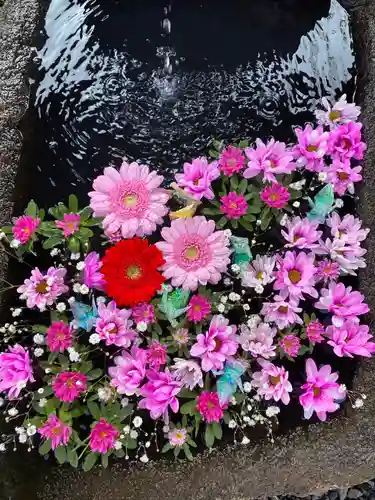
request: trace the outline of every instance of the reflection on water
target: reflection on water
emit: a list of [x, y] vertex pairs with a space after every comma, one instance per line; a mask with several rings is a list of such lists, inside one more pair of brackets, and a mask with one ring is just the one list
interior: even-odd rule
[[345, 90], [351, 93], [353, 89], [354, 58], [348, 15], [336, 0], [317, 0], [311, 8], [299, 0], [263, 0], [259, 2], [232, 0], [225, 5], [211, 0], [176, 0], [168, 5], [160, 0], [140, 0], [133, 2], [118, 0], [52, 0], [44, 24], [45, 35], [36, 56], [35, 82], [32, 92], [35, 109], [30, 112], [32, 133], [29, 139], [27, 171], [32, 177], [31, 195], [50, 202], [72, 190], [87, 191], [87, 184], [102, 167], [125, 156], [152, 164], [165, 172], [173, 172], [184, 160], [203, 153], [212, 136], [230, 141], [236, 138], [274, 135], [285, 140], [291, 139], [291, 127], [311, 119], [311, 111], [323, 95], [335, 96]]

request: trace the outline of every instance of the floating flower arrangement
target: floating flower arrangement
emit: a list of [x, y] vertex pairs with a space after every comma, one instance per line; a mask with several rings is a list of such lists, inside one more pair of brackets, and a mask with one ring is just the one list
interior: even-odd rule
[[[301, 418], [326, 420], [348, 397], [354, 406], [361, 406], [342, 382], [340, 370], [319, 362], [322, 352], [333, 358], [373, 355], [375, 344], [363, 318], [369, 309], [362, 294], [353, 288], [358, 269], [365, 267], [363, 242], [369, 232], [352, 212], [356, 183], [362, 180], [360, 163], [367, 148], [361, 138], [360, 109], [342, 97], [333, 107], [323, 98], [324, 110], [316, 111], [317, 124], [295, 129], [296, 142], [291, 145], [257, 139], [252, 146], [246, 140], [226, 147], [215, 140], [207, 158], [202, 156], [186, 163], [169, 189], [163, 187], [164, 177], [143, 164], [123, 162], [119, 169], [108, 167], [94, 180], [88, 207], [79, 210], [77, 196], [71, 195], [67, 206], [61, 202], [46, 213], [31, 200], [24, 214], [1, 230], [1, 244], [23, 264], [30, 257], [39, 266], [29, 267], [23, 284], [17, 285], [17, 305], [11, 308], [13, 319], [1, 327], [0, 382], [2, 412], [11, 430], [0, 438], [0, 449], [17, 448], [17, 443], [25, 443], [30, 450], [38, 445], [41, 455], [54, 454], [58, 462], [90, 470], [97, 462], [106, 468], [110, 456], [146, 462], [160, 451], [191, 459], [202, 443], [210, 449], [224, 439], [248, 445], [252, 429], [262, 427], [272, 442], [279, 413], [293, 403]], [[289, 369], [301, 357], [304, 371]]]

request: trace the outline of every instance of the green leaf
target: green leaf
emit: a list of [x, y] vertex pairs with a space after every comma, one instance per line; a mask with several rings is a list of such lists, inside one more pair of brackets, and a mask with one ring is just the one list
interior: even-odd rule
[[124, 419], [125, 419], [133, 412], [134, 406], [135, 405], [129, 404], [126, 407], [122, 408], [121, 409], [118, 413], [118, 417], [121, 423]]
[[47, 439], [41, 444], [39, 448], [39, 452], [41, 455], [45, 455], [50, 452], [51, 448], [51, 444], [52, 444], [50, 439]]
[[89, 380], [94, 380], [102, 376], [103, 372], [103, 370], [99, 368], [97, 368], [92, 370], [87, 373], [87, 376]]
[[82, 373], [87, 374], [91, 369], [92, 371], [93, 363], [91, 361], [85, 361], [81, 363], [80, 370]]
[[310, 352], [310, 347], [303, 345], [302, 345], [298, 353], [298, 356], [302, 356], [309, 352]]
[[128, 438], [127, 440], [126, 438], [125, 444], [126, 448], [132, 450], [137, 448], [137, 440], [135, 439]]
[[257, 204], [249, 204], [247, 211], [247, 214], [259, 214], [261, 211], [261, 206]]
[[90, 239], [93, 235], [94, 234], [92, 230], [86, 227], [82, 227], [79, 231], [79, 236], [80, 236], [87, 240], [88, 239]]
[[71, 236], [68, 241], [68, 245], [70, 250], [74, 253], [79, 253], [80, 249], [80, 243], [78, 239], [74, 236]]
[[289, 188], [290, 198], [292, 200], [296, 200], [301, 198], [302, 196], [302, 195], [301, 191], [294, 190]]
[[238, 189], [241, 194], [243, 194], [245, 193], [247, 189], [248, 183], [247, 179], [242, 179], [238, 187]]
[[213, 150], [209, 150], [209, 152], [208, 153], [210, 157], [217, 159], [219, 159], [220, 155], [218, 151]]
[[177, 395], [179, 398], [188, 399], [196, 398], [197, 397], [197, 393], [186, 388], [183, 388]]
[[213, 208], [204, 208], [201, 212], [202, 214], [207, 215], [218, 215], [222, 213], [223, 212], [219, 209]]
[[67, 457], [66, 448], [65, 446], [59, 446], [54, 450], [55, 457], [59, 464], [61, 464], [65, 463]]
[[170, 443], [166, 443], [162, 449], [161, 452], [164, 453], [165, 453], [172, 449], [172, 445]]
[[[92, 213], [92, 211], [90, 207], [86, 207], [78, 213], [80, 213], [80, 219], [81, 223], [84, 223], [91, 217]], [[83, 224], [85, 225], [87, 224]]]
[[221, 440], [222, 439], [222, 435], [223, 433], [222, 428], [219, 422], [212, 422], [211, 426], [212, 426], [213, 433], [215, 437], [217, 440]]
[[198, 412], [197, 411], [196, 408], [196, 404], [197, 404], [195, 399], [193, 399], [182, 405], [182, 407], [180, 409], [181, 414], [186, 414], [193, 415]]
[[114, 453], [117, 458], [123, 458], [125, 455], [125, 451], [121, 448], [117, 450], [116, 449]]
[[225, 142], [214, 139], [212, 142], [212, 145], [215, 150], [219, 152], [221, 152], [223, 149], [224, 143]]
[[28, 204], [25, 213], [29, 216], [35, 217], [37, 216], [38, 208], [36, 204], [32, 199]]
[[210, 449], [213, 445], [215, 440], [215, 436], [213, 430], [212, 424], [207, 424], [206, 426], [205, 433], [204, 437], [206, 446]]
[[89, 453], [86, 457], [83, 464], [83, 470], [86, 472], [92, 469], [92, 468], [95, 464], [97, 461], [99, 455], [96, 453]]
[[93, 401], [88, 401], [87, 406], [90, 412], [94, 419], [99, 420], [101, 417], [101, 411], [98, 405], [98, 404]]
[[69, 211], [75, 213], [78, 211], [78, 200], [76, 196], [77, 195], [71, 194], [69, 196]]
[[63, 240], [62, 236], [55, 236], [49, 238], [43, 242], [43, 248], [46, 249], [51, 249], [59, 245], [63, 242]]
[[247, 140], [243, 140], [238, 143], [238, 147], [241, 148], [245, 149], [245, 148], [249, 147], [249, 141]]
[[261, 218], [261, 230], [264, 231], [268, 228], [270, 221], [271, 223], [272, 218], [272, 214], [268, 207], [267, 207], [262, 211]]
[[227, 222], [227, 220], [225, 216], [223, 217], [216, 222], [216, 227], [219, 228], [219, 229], [224, 227]]
[[2, 232], [9, 235], [12, 234], [12, 226], [5, 226], [1, 228], [1, 232]]
[[107, 452], [106, 454], [102, 454], [101, 457], [101, 463], [103, 467], [103, 468], [107, 468], [108, 466], [108, 461], [109, 455]]
[[193, 456], [189, 448], [188, 444], [185, 443], [183, 446], [183, 448], [186, 458], [191, 461], [193, 460]]
[[47, 331], [47, 327], [44, 325], [39, 324], [36, 324], [32, 325], [32, 331], [36, 333], [40, 333], [45, 334]]
[[77, 468], [78, 466], [78, 456], [77, 452], [73, 449], [72, 448], [68, 448], [67, 453], [67, 457], [69, 462], [72, 467]]
[[230, 182], [230, 187], [235, 191], [236, 191], [239, 185], [239, 181], [237, 175], [235, 174], [231, 177]]

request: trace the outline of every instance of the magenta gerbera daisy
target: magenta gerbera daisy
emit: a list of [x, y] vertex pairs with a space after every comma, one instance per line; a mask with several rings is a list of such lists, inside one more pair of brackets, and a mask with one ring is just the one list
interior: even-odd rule
[[140, 165], [136, 162], [130, 163], [123, 162], [119, 171], [112, 167], [104, 168], [104, 175], [100, 175], [94, 180], [93, 187], [94, 191], [89, 193], [91, 200], [90, 204], [95, 216], [104, 217], [103, 225], [106, 235], [110, 237], [121, 234], [123, 238], [130, 238], [134, 236], [143, 236], [152, 234], [156, 229], [157, 225], [162, 224], [163, 218], [168, 212], [166, 204], [170, 196], [166, 190], [159, 187], [163, 180], [163, 176], [159, 175], [154, 171], [150, 172], [149, 167], [145, 165]]
[[166, 262], [162, 269], [165, 277], [172, 280], [172, 286], [181, 287], [185, 290], [196, 290], [199, 285], [215, 284], [219, 282], [222, 273], [226, 271], [230, 260], [229, 238], [224, 231], [215, 231], [215, 224], [213, 220], [208, 221], [202, 216], [197, 216], [190, 219], [180, 219], [172, 222], [171, 227], [162, 229], [161, 234], [165, 241], [155, 243], [162, 252]]

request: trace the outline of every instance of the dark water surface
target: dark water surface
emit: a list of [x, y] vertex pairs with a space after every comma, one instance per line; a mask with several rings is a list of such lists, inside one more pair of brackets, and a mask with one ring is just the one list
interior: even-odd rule
[[75, 190], [83, 199], [93, 178], [108, 164], [117, 163], [124, 157], [138, 159], [172, 175], [185, 161], [205, 152], [212, 137], [230, 141], [236, 138], [274, 137], [287, 141], [292, 138], [291, 127], [312, 119], [312, 111], [322, 96], [336, 96], [345, 91], [351, 96], [354, 89], [355, 62], [348, 14], [335, 0], [317, 0], [313, 2], [297, 0], [232, 0], [228, 2], [207, 0], [141, 0], [51, 0], [37, 44], [38, 52], [31, 71], [31, 107], [21, 127], [26, 140], [16, 196], [20, 204], [32, 195], [41, 204], [51, 204]]

